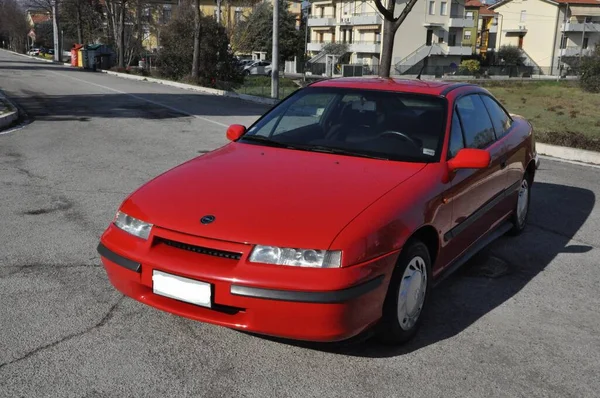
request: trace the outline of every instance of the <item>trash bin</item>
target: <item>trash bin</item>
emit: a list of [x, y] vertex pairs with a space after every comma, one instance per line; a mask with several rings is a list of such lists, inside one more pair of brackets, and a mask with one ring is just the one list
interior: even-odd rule
[[77, 59], [77, 66], [83, 68], [84, 66], [84, 58], [85, 50], [83, 46], [81, 48], [77, 50], [78, 54]]
[[72, 66], [76, 67], [80, 65], [78, 63], [79, 55], [79, 51], [83, 46], [79, 44], [76, 44], [71, 50], [71, 66]]

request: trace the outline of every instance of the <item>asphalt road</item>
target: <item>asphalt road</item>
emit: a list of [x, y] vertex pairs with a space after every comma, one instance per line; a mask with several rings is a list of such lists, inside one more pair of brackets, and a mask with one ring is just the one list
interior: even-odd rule
[[600, 192], [600, 170], [544, 159], [533, 189], [530, 225], [521, 238], [502, 238], [435, 290], [431, 308], [418, 338], [400, 349], [385, 348], [370, 342], [343, 350], [275, 341], [188, 320], [148, 307], [122, 296], [109, 284], [96, 252], [98, 239], [126, 195], [149, 179], [182, 162], [225, 143], [225, 124], [251, 122], [267, 108], [236, 100], [204, 95], [150, 83], [134, 82], [98, 73], [88, 73], [23, 58], [0, 51], [0, 88], [26, 110], [33, 121], [22, 128], [0, 136], [0, 397], [139, 397], [157, 396], [254, 397], [408, 397], [557, 396], [596, 397], [600, 388], [600, 208], [596, 202]]

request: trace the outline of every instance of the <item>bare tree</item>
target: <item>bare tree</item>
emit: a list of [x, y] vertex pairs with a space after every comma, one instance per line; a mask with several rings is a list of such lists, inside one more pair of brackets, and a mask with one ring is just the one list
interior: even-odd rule
[[[394, 38], [397, 31], [413, 8], [417, 1], [418, 0], [408, 0], [404, 8], [399, 15], [395, 18], [395, 8], [397, 0], [378, 0], [374, 0], [376, 7], [382, 15], [384, 19], [383, 30], [382, 53], [380, 64], [379, 73], [380, 77], [389, 77], [391, 68]], [[383, 1], [387, 3], [385, 6]]]
[[28, 28], [25, 13], [16, 0], [0, 0], [0, 45], [3, 47], [7, 47], [14, 51], [23, 52], [26, 48], [26, 36]]
[[46, 11], [52, 15], [53, 29], [53, 37], [54, 45], [53, 45], [55, 52], [54, 59], [59, 62], [62, 58], [62, 52], [60, 36], [60, 30], [59, 5], [59, 0], [28, 0], [28, 6], [36, 9]]

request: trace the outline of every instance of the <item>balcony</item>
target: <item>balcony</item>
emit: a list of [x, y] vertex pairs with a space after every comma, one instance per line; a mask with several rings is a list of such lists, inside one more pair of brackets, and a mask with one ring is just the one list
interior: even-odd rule
[[324, 16], [316, 17], [310, 17], [308, 20], [308, 26], [310, 27], [325, 26], [332, 26], [332, 27], [336, 25], [336, 23], [334, 15], [322, 15]]
[[307, 50], [313, 52], [318, 52], [322, 51], [323, 47], [324, 46], [333, 42], [329, 41], [324, 41], [322, 42], [313, 42], [307, 43]]
[[[581, 47], [575, 46], [571, 46], [573, 47], [568, 47], [560, 50], [560, 56], [565, 57], [575, 57], [580, 56], [581, 52]], [[588, 56], [593, 54], [593, 49], [589, 48], [587, 49], [583, 49], [583, 56]]]
[[452, 46], [445, 44], [440, 44], [442, 50], [445, 55], [464, 56], [472, 55], [473, 51], [472, 44], [468, 43], [469, 44], [457, 45]]
[[473, 18], [467, 18], [466, 16], [462, 15], [451, 15], [449, 19], [448, 25], [449, 27], [460, 28], [472, 28], [475, 26], [475, 22]]
[[350, 19], [350, 25], [382, 25], [382, 19], [380, 15], [376, 13], [360, 13], [358, 14], [354, 14]]
[[561, 25], [561, 30], [564, 32], [583, 32], [585, 25], [585, 32], [588, 33], [600, 32], [600, 22], [588, 22], [586, 23], [568, 22]]
[[357, 41], [349, 45], [349, 49], [351, 52], [362, 53], [373, 53], [380, 54], [381, 42], [366, 41]]

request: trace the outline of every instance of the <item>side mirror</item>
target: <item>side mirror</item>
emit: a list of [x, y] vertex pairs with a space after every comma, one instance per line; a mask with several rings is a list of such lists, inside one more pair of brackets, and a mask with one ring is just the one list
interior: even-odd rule
[[241, 137], [246, 131], [246, 127], [241, 125], [239, 125], [235, 124], [228, 127], [226, 134], [227, 138], [231, 141], [235, 141]]
[[457, 155], [452, 159], [448, 161], [448, 165], [449, 171], [454, 171], [458, 169], [483, 169], [489, 167], [491, 160], [490, 154], [486, 150], [466, 148], [458, 151]]

